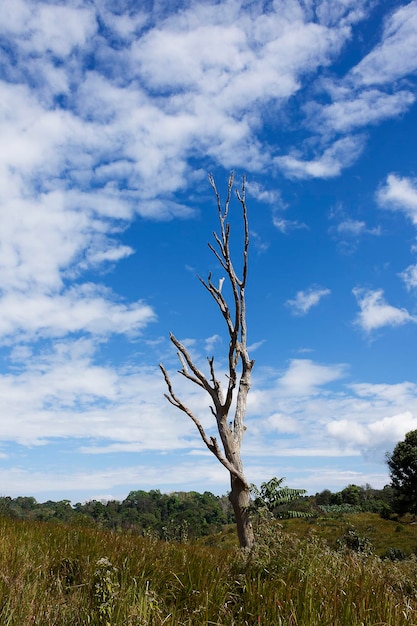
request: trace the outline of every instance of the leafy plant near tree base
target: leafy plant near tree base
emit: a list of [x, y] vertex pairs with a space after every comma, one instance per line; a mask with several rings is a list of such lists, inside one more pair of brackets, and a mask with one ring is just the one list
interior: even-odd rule
[[253, 484], [251, 491], [253, 498], [252, 509], [257, 512], [268, 511], [276, 518], [280, 519], [287, 518], [308, 517], [311, 515], [308, 511], [292, 510], [288, 508], [288, 504], [297, 500], [307, 492], [303, 489], [291, 488], [287, 486], [283, 486], [284, 478], [279, 479], [275, 477], [261, 484], [260, 490]]

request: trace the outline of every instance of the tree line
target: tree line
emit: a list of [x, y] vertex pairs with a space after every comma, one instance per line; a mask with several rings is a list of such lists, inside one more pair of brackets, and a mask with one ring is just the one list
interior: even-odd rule
[[[0, 514], [17, 519], [54, 522], [97, 527], [118, 532], [130, 532], [143, 535], [150, 534], [162, 539], [179, 541], [201, 537], [219, 532], [227, 525], [235, 522], [233, 510], [227, 495], [217, 496], [209, 492], [177, 492], [165, 494], [157, 490], [146, 491], [134, 490], [122, 501], [114, 500], [104, 501], [94, 500], [73, 504], [69, 500], [38, 502], [34, 497], [22, 496], [14, 498], [7, 496], [0, 497]], [[292, 516], [297, 513], [318, 516], [326, 512], [359, 511], [376, 512], [387, 518], [394, 512], [394, 493], [391, 486], [387, 486], [380, 490], [374, 489], [369, 485], [359, 486], [353, 484], [336, 493], [326, 489], [319, 493], [307, 496], [302, 488], [296, 490], [280, 486], [276, 489], [272, 506], [272, 500], [264, 499], [269, 508], [277, 518]], [[261, 507], [260, 495], [270, 494], [273, 481], [280, 485], [283, 480], [273, 480], [263, 484], [260, 491], [256, 490], [252, 502], [257, 508]]]
[[92, 500], [74, 505], [67, 499], [56, 502], [50, 500], [39, 504], [34, 497], [19, 496], [15, 498], [0, 496], [0, 514], [15, 518], [38, 521], [61, 522], [86, 526], [90, 525], [109, 530], [142, 534], [151, 534], [162, 539], [173, 540], [181, 540], [203, 536], [218, 532], [226, 525], [234, 521], [232, 509], [227, 496], [216, 496], [209, 492], [179, 492], [164, 494], [157, 490], [145, 491], [131, 491], [124, 501], [113, 500], [105, 501]]

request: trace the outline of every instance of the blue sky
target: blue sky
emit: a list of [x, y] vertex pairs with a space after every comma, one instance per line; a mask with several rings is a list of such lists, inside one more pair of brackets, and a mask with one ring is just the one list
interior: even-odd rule
[[[40, 501], [52, 499], [124, 498], [132, 489], [193, 490], [227, 493], [228, 473], [204, 447], [191, 421], [167, 402], [158, 363], [162, 361], [171, 373], [177, 394], [193, 407], [210, 434], [214, 434], [208, 400], [174, 372], [179, 367], [168, 337], [170, 330], [187, 345], [199, 366], [212, 354], [222, 369], [228, 343], [221, 317], [196, 275], [222, 277], [221, 269], [207, 246], [217, 221], [215, 201], [206, 176], [210, 171], [224, 197], [229, 172], [234, 169], [237, 186], [246, 172], [251, 239], [247, 296], [250, 354], [256, 361], [248, 408], [243, 454], [248, 481], [259, 484], [275, 475], [311, 493], [327, 488], [337, 491], [352, 483], [380, 488], [389, 482], [384, 456], [409, 430], [417, 428], [417, 385], [415, 359], [417, 308], [417, 135], [416, 131], [417, 1], [315, 0], [189, 2], [78, 0], [56, 1], [0, 0], [0, 332], [1, 349], [0, 494], [34, 496]], [[235, 250], [239, 254], [241, 226], [238, 202], [229, 214]]]

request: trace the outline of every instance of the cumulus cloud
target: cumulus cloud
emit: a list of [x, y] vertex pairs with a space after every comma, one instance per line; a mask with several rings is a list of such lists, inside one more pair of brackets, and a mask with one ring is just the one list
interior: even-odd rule
[[400, 115], [410, 108], [415, 101], [415, 95], [409, 91], [403, 90], [393, 94], [389, 94], [373, 89], [358, 92], [351, 88], [334, 88], [327, 83], [328, 90], [334, 101], [330, 104], [322, 106], [311, 102], [306, 109], [311, 125], [319, 129], [326, 130], [330, 128], [334, 131], [342, 133], [347, 133], [370, 124], [375, 124], [387, 119]]
[[377, 201], [384, 207], [395, 210], [403, 211], [417, 227], [417, 180], [405, 177], [401, 177], [395, 174], [389, 174], [384, 185], [381, 186], [377, 193]]
[[417, 265], [409, 265], [404, 271], [400, 273], [400, 275], [404, 282], [407, 290], [411, 290], [417, 288]]
[[80, 490], [85, 494], [86, 499], [106, 499], [109, 489], [113, 489], [112, 499], [124, 499], [127, 495], [128, 491], [136, 489], [139, 484], [146, 490], [159, 489], [167, 493], [180, 490], [191, 490], [196, 484], [203, 483], [211, 490], [217, 490], [222, 489], [227, 477], [226, 470], [219, 464], [215, 464], [210, 460], [201, 460], [197, 463], [188, 461], [177, 463], [173, 467], [162, 472], [164, 483], [161, 482], [161, 470], [164, 466], [162, 457], [159, 467], [155, 468], [146, 463], [136, 464], [128, 463], [123, 466], [103, 469], [74, 468], [51, 472], [41, 471], [30, 471], [20, 467], [12, 468], [0, 468], [0, 478], [4, 484], [8, 485], [8, 493], [14, 496], [21, 496], [22, 485], [31, 484], [31, 495], [48, 494], [56, 500], [62, 499], [63, 492], [75, 503], [80, 500]]
[[66, 6], [52, 5], [42, 2], [32, 5], [22, 0], [17, 0], [12, 7], [6, 2], [2, 2], [2, 20], [1, 31], [7, 35], [20, 36], [24, 35], [24, 39], [21, 43], [23, 50], [39, 54], [50, 52], [57, 57], [62, 58], [68, 56], [76, 46], [83, 46], [89, 38], [96, 32], [96, 21], [94, 13], [87, 8]]
[[103, 249], [95, 251], [88, 251], [87, 257], [89, 264], [100, 264], [104, 262], [116, 262], [124, 258], [126, 258], [134, 254], [134, 250], [131, 246], [121, 245], [108, 246], [106, 247], [103, 246]]
[[289, 368], [279, 380], [279, 388], [285, 393], [291, 395], [307, 395], [316, 393], [319, 387], [323, 386], [340, 379], [345, 373], [346, 367], [341, 364], [332, 366], [328, 366], [315, 363], [309, 359], [293, 359], [290, 363]]
[[304, 291], [298, 291], [294, 299], [289, 299], [286, 303], [294, 315], [302, 316], [308, 313], [310, 309], [318, 304], [323, 297], [328, 295], [331, 293], [330, 289], [314, 286]]
[[[348, 379], [345, 385], [338, 385], [335, 391], [330, 383], [347, 378], [347, 367], [342, 364], [323, 365], [310, 360], [291, 360], [286, 371], [275, 379], [275, 385], [267, 386], [265, 380], [259, 384], [250, 402], [246, 440], [247, 449], [253, 456], [269, 454], [279, 457], [294, 456], [307, 456], [311, 453], [321, 456], [363, 456], [369, 460], [371, 450], [377, 450], [379, 462], [383, 462], [385, 452], [393, 449], [396, 443], [410, 430], [417, 428], [417, 384], [410, 382], [393, 384], [349, 383]], [[275, 430], [281, 434], [280, 439], [269, 441], [264, 438]], [[322, 447], [324, 437], [327, 448]]]
[[[137, 214], [154, 219], [192, 216], [193, 210], [173, 197], [184, 188], [193, 176], [187, 159], [200, 152], [221, 165], [260, 170], [270, 161], [269, 147], [257, 137], [260, 121], [258, 103], [279, 105], [300, 90], [300, 77], [329, 63], [349, 36], [348, 24], [354, 21], [352, 9], [321, 6], [321, 20], [313, 23], [301, 6], [284, 3], [267, 13], [254, 7], [249, 13], [234, 2], [224, 2], [221, 7], [196, 2], [178, 12], [166, 11], [157, 16], [142, 10], [127, 16], [95, 2], [84, 8], [76, 3], [64, 6], [43, 2], [33, 4], [20, 0], [4, 6], [1, 33], [13, 43], [15, 62], [3, 65], [7, 70], [0, 76], [2, 92], [0, 132], [3, 139], [0, 149], [0, 199], [4, 208], [0, 218], [0, 278], [3, 337], [58, 336], [75, 332], [112, 332], [119, 325], [121, 332], [136, 331], [154, 318], [146, 303], [126, 305], [114, 302], [114, 294], [86, 295], [85, 289], [69, 290], [65, 281], [107, 263], [116, 263], [134, 253], [133, 247], [119, 243], [118, 234]], [[340, 140], [314, 161], [279, 164], [291, 175], [334, 176], [353, 157], [358, 139]], [[247, 189], [259, 200], [274, 204], [282, 202], [278, 193], [255, 182]], [[275, 226], [285, 232], [305, 225], [289, 220], [275, 220]], [[39, 320], [26, 314], [22, 292], [33, 298], [32, 307]], [[119, 48], [98, 28], [101, 20], [119, 39]]]
[[295, 179], [314, 178], [331, 178], [339, 175], [342, 169], [352, 164], [358, 157], [361, 153], [364, 147], [364, 138], [360, 136], [349, 136], [335, 141], [330, 147], [326, 148], [322, 155], [310, 160], [305, 160], [296, 156], [290, 155], [277, 157], [273, 160], [284, 172], [288, 176]]
[[115, 333], [133, 335], [138, 333], [148, 324], [156, 319], [155, 313], [151, 307], [140, 301], [128, 304], [113, 301], [114, 296], [108, 290], [100, 289], [90, 284], [84, 284], [52, 297], [48, 294], [29, 292], [12, 292], [0, 297], [0, 338], [6, 341], [12, 337], [19, 340], [32, 340], [42, 337], [60, 337], [73, 333], [85, 332], [89, 334], [105, 336]]
[[[316, 86], [317, 92], [325, 94], [325, 103], [319, 98], [311, 98], [304, 108], [307, 125], [321, 136], [323, 148], [322, 154], [310, 159], [291, 154], [285, 157], [280, 157], [278, 164], [288, 176], [296, 178], [315, 177], [329, 177], [338, 175], [343, 168], [349, 166], [361, 152], [360, 144], [353, 145], [357, 131], [366, 126], [378, 124], [387, 119], [397, 117], [407, 111], [415, 102], [415, 93], [410, 84], [401, 79], [416, 75], [417, 3], [414, 1], [391, 12], [386, 19], [380, 42], [355, 66], [342, 77], [337, 78], [330, 76], [319, 81]], [[356, 7], [343, 3], [343, 8], [353, 20], [363, 18], [365, 6], [354, 3]], [[336, 2], [331, 11], [327, 3], [322, 3], [317, 10], [317, 15], [340, 15], [341, 4]], [[345, 135], [342, 139], [338, 138], [340, 134]]]
[[[413, 178], [399, 176], [392, 173], [387, 176], [385, 183], [381, 185], [376, 194], [377, 201], [381, 207], [401, 212], [410, 220], [415, 227], [417, 226], [417, 179]], [[399, 274], [409, 291], [417, 287], [417, 265], [411, 264]], [[411, 251], [415, 252], [415, 246], [413, 246]]]
[[[290, 362], [286, 371], [275, 378], [275, 385], [266, 386], [266, 380], [258, 381], [249, 405], [248, 424], [245, 447], [247, 453], [252, 457], [266, 455], [279, 458], [302, 456], [352, 458], [352, 468], [358, 467], [358, 456], [362, 456], [369, 462], [383, 463], [385, 452], [391, 450], [406, 432], [417, 427], [417, 385], [411, 382], [393, 384], [349, 383], [332, 388], [332, 383], [339, 379], [347, 378], [347, 367], [341, 364], [325, 365], [304, 359]], [[380, 472], [381, 487], [388, 482], [387, 474]], [[275, 431], [281, 435], [277, 440], [271, 436]], [[375, 484], [375, 476], [370, 483]]]
[[385, 417], [378, 420], [363, 424], [359, 423], [354, 420], [345, 419], [332, 421], [327, 426], [328, 432], [344, 446], [355, 446], [365, 451], [378, 448], [384, 452], [392, 448], [393, 442], [397, 442], [403, 439], [406, 433], [417, 428], [417, 419], [409, 410], [404, 413]]
[[264, 421], [263, 426], [267, 431], [274, 431], [282, 433], [295, 433], [299, 431], [300, 426], [294, 418], [280, 413], [275, 413], [271, 415]]
[[405, 5], [400, 7], [389, 16], [386, 21], [381, 43], [374, 49], [352, 70], [352, 74], [355, 79], [365, 85], [373, 85], [391, 83], [409, 74], [417, 71], [417, 4], [415, 0]]
[[16, 441], [24, 445], [44, 444], [52, 438], [92, 439], [125, 443], [135, 443], [136, 450], [157, 449], [173, 449], [185, 446], [185, 437], [193, 433], [192, 425], [186, 419], [178, 423], [170, 419], [165, 406], [157, 398], [162, 398], [164, 387], [157, 367], [138, 367], [126, 369], [97, 364], [97, 345], [88, 339], [69, 342], [64, 340], [56, 342], [53, 349], [40, 353], [24, 354], [20, 351], [14, 354], [14, 366], [10, 373], [0, 375], [0, 388], [6, 417], [0, 425], [0, 438], [3, 442]]
[[[158, 16], [158, 26], [151, 21], [156, 17], [141, 11], [127, 15], [112, 13], [110, 8], [100, 4], [62, 6], [44, 2], [34, 4], [20, 0], [3, 6], [1, 31], [15, 52], [13, 63], [6, 63], [1, 79], [0, 199], [4, 208], [0, 220], [0, 287], [7, 292], [31, 289], [39, 299], [50, 297], [49, 310], [58, 310], [68, 295], [63, 291], [65, 279], [105, 263], [116, 262], [134, 253], [132, 248], [118, 243], [115, 225], [126, 227], [137, 213], [147, 218], [160, 219], [193, 215], [192, 209], [172, 196], [186, 186], [193, 174], [187, 160], [199, 151], [221, 165], [261, 170], [269, 160], [269, 147], [256, 138], [260, 120], [257, 104], [283, 101], [298, 91], [301, 76], [329, 62], [349, 35], [348, 29], [327, 18], [320, 23], [309, 22], [300, 6], [288, 7], [286, 3], [267, 14], [255, 7], [248, 14], [234, 2], [224, 2], [221, 7], [197, 2], [177, 12], [167, 11]], [[279, 194], [254, 183], [250, 191], [261, 201], [280, 202]], [[99, 29], [99, 20], [120, 37], [118, 49]], [[289, 230], [297, 223], [277, 223], [278, 228]], [[21, 296], [9, 295], [2, 308], [6, 307]]]
[[371, 290], [356, 288], [352, 290], [357, 300], [360, 310], [357, 316], [355, 323], [367, 333], [385, 326], [400, 326], [409, 322], [417, 322], [417, 318], [413, 316], [404, 308], [397, 308], [385, 302], [383, 290]]

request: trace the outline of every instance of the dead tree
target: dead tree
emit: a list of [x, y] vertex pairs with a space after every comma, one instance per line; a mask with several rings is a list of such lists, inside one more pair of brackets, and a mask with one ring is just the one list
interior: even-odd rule
[[[230, 224], [227, 220], [231, 201], [234, 177], [232, 172], [229, 178], [226, 202], [223, 209], [213, 176], [209, 175], [209, 181], [216, 196], [220, 229], [220, 233], [213, 233], [216, 245], [208, 244], [210, 248], [225, 272], [231, 288], [232, 297], [230, 306], [222, 293], [223, 279], [220, 280], [217, 287], [212, 283], [212, 274], [209, 273], [207, 280], [199, 279], [215, 301], [225, 321], [230, 339], [228, 357], [227, 384], [224, 389], [216, 374], [214, 363], [214, 357], [208, 358], [208, 376], [197, 368], [185, 346], [171, 333], [170, 340], [176, 348], [181, 367], [179, 373], [206, 391], [211, 399], [210, 410], [216, 421], [221, 444], [216, 437], [207, 435], [199, 419], [175, 394], [170, 378], [164, 366], [160, 364], [168, 389], [166, 396], [169, 402], [189, 416], [196, 426], [206, 446], [229, 472], [231, 483], [230, 500], [234, 510], [240, 547], [249, 549], [253, 546], [254, 536], [249, 511], [251, 487], [244, 474], [241, 453], [242, 442], [245, 430], [244, 421], [253, 365], [254, 361], [249, 358], [247, 344], [245, 289], [247, 280], [248, 262], [249, 232], [245, 194], [245, 177], [240, 191], [236, 190], [236, 195], [241, 205], [244, 237], [243, 246], [243, 263], [241, 277], [236, 272], [232, 262], [230, 250]], [[233, 419], [228, 420], [230, 412], [234, 412]]]

